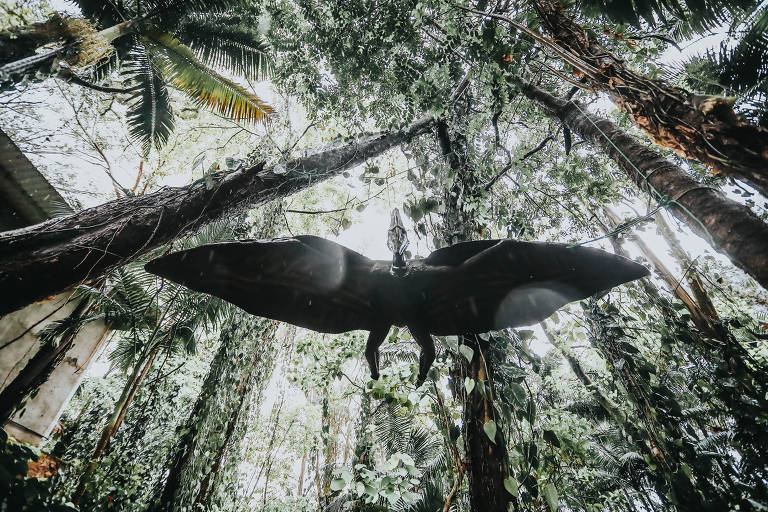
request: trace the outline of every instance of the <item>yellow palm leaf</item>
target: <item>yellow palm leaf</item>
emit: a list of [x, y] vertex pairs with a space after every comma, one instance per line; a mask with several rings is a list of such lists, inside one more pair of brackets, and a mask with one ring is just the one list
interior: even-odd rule
[[192, 50], [167, 33], [153, 32], [144, 35], [148, 48], [162, 65], [163, 73], [174, 86], [183, 91], [197, 103], [211, 110], [216, 111], [231, 119], [249, 122], [266, 122], [274, 113], [274, 109], [254, 94], [249, 93], [242, 87], [212, 70], [199, 61]]

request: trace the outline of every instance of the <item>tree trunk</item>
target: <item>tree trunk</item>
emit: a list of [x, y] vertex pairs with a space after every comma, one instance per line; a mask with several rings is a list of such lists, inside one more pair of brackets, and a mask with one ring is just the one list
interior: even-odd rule
[[768, 129], [740, 120], [725, 99], [695, 95], [657, 79], [650, 79], [629, 69], [623, 61], [589, 38], [586, 30], [561, 12], [562, 4], [553, 0], [533, 0], [533, 5], [544, 26], [553, 37], [553, 42], [568, 53], [576, 57], [578, 62], [570, 62], [593, 88], [606, 92], [616, 105], [627, 112], [636, 126], [648, 133], [652, 140], [661, 146], [672, 150], [686, 158], [699, 160], [717, 172], [729, 175], [748, 183], [768, 198]]
[[302, 457], [302, 458], [298, 480], [297, 489], [297, 497], [303, 496], [304, 488], [303, 489], [304, 482], [304, 478], [306, 470], [306, 466], [308, 454], [305, 450]]
[[768, 226], [748, 208], [727, 198], [718, 190], [703, 186], [680, 168], [624, 131], [611, 121], [590, 114], [577, 103], [560, 99], [531, 84], [521, 84], [521, 91], [529, 98], [539, 103], [547, 114], [560, 120], [583, 139], [602, 149], [640, 189], [648, 192], [661, 202], [672, 201], [669, 207], [670, 212], [688, 225], [693, 232], [710, 242], [713, 247], [729, 257], [734, 264], [746, 272], [768, 290]]
[[661, 214], [657, 212], [655, 219], [659, 232], [671, 248], [671, 252], [678, 262], [678, 264], [684, 272], [689, 285], [699, 307], [705, 314], [710, 324], [714, 327], [720, 325], [720, 320], [719, 315], [706, 290], [700, 278], [695, 264], [688, 256], [674, 233]]
[[78, 319], [84, 312], [88, 305], [88, 300], [82, 300], [70, 315], [76, 325], [65, 334], [57, 344], [49, 343], [43, 344], [17, 375], [0, 393], [0, 425], [4, 425], [11, 417], [17, 408], [28, 395], [47, 380], [72, 346], [79, 331]]
[[[199, 507], [204, 510], [209, 509], [212, 493], [212, 484], [215, 480], [221, 467], [225, 453], [230, 446], [230, 442], [233, 436], [236, 427], [246, 405], [246, 398], [250, 395], [248, 383], [246, 378], [239, 387], [240, 398], [235, 411], [228, 419], [225, 433], [220, 446], [216, 452], [213, 463], [210, 470], [205, 476], [201, 482], [199, 491], [193, 506], [193, 511]], [[258, 364], [258, 359], [254, 364]]]
[[72, 502], [79, 505], [85, 495], [87, 482], [95, 470], [99, 461], [107, 449], [111, 439], [119, 429], [132, 402], [141, 384], [148, 373], [159, 350], [157, 345], [149, 354], [141, 369], [137, 367], [134, 373], [124, 387], [121, 396], [116, 404], [112, 414], [103, 430], [87, 468], [81, 477], [77, 489], [73, 492]]
[[[629, 233], [626, 237], [630, 240], [640, 249], [643, 254], [652, 264], [661, 278], [666, 283], [673, 295], [679, 299], [685, 306], [690, 315], [693, 322], [700, 331], [711, 337], [718, 337], [718, 333], [712, 327], [707, 316], [699, 307], [697, 303], [694, 299], [682, 285], [681, 280], [676, 278], [672, 272], [639, 236], [633, 233]], [[621, 219], [615, 211], [609, 207], [604, 207], [604, 213], [611, 223], [614, 229], [622, 223]]]
[[326, 386], [321, 404], [321, 433], [323, 449], [323, 467], [321, 473], [320, 493], [318, 497], [319, 501], [320, 510], [324, 510], [330, 505], [332, 498], [331, 482], [333, 478], [333, 470], [335, 469], [336, 451], [336, 442], [332, 432], [333, 420], [330, 408], [329, 393]]
[[[491, 440], [485, 432], [484, 425], [491, 420], [499, 422], [499, 418], [495, 417], [493, 400], [495, 396], [493, 379], [494, 359], [486, 359], [487, 347], [475, 336], [462, 336], [463, 342], [474, 350], [472, 361], [457, 360], [458, 374], [472, 379], [485, 387], [487, 393], [481, 393], [479, 386], [469, 394], [460, 391], [464, 398], [463, 431], [468, 461], [466, 470], [470, 492], [470, 509], [474, 512], [506, 512], [511, 502], [517, 510], [517, 503], [505, 488], [503, 482], [508, 474], [506, 445], [501, 428], [497, 428], [495, 439]], [[467, 142], [465, 131], [468, 125], [469, 99], [464, 99], [457, 109], [455, 125], [449, 125], [445, 122], [439, 123], [437, 129], [438, 138], [442, 151], [455, 175], [451, 187], [444, 192], [445, 211], [438, 233], [444, 246], [471, 240], [479, 230], [472, 209], [464, 207], [485, 195], [485, 189], [479, 182], [470, 164], [470, 146]]]
[[[506, 512], [513, 497], [504, 488], [504, 480], [508, 473], [506, 466], [506, 443], [501, 428], [497, 428], [495, 437], [492, 441], [484, 430], [484, 425], [490, 421], [501, 422], [495, 414], [493, 402], [496, 392], [492, 374], [493, 364], [485, 356], [487, 347], [477, 339], [468, 344], [474, 351], [473, 359], [467, 367], [467, 376], [477, 383], [476, 388], [465, 397], [463, 418], [466, 448], [468, 458], [467, 471], [469, 478], [470, 508], [474, 512]], [[480, 382], [485, 387], [486, 393], [480, 393]], [[471, 341], [471, 337], [464, 337], [464, 342]]]
[[427, 117], [403, 129], [364, 137], [344, 146], [269, 167], [260, 164], [240, 171], [212, 175], [185, 187], [166, 187], [150, 195], [123, 198], [61, 218], [51, 220], [37, 225], [0, 234], [0, 313], [4, 314], [88, 280], [135, 259], [147, 252], [195, 230], [208, 222], [237, 211], [289, 195], [336, 175], [428, 131], [435, 121]]

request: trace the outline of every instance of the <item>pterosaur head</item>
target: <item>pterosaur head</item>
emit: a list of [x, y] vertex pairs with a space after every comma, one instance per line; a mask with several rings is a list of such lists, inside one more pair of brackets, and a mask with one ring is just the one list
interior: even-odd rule
[[407, 263], [405, 259], [405, 253], [408, 246], [408, 242], [407, 233], [397, 208], [394, 208], [391, 214], [391, 223], [388, 232], [387, 246], [393, 253], [393, 258], [391, 270], [395, 275], [404, 275], [407, 271]]

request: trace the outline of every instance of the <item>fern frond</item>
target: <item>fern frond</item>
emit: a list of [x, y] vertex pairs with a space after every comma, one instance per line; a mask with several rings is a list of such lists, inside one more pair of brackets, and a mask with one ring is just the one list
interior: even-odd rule
[[246, 91], [240, 86], [209, 69], [197, 58], [192, 50], [167, 33], [151, 33], [146, 36], [147, 45], [151, 48], [151, 53], [162, 65], [163, 72], [174, 85], [184, 92], [196, 103], [237, 121], [264, 122], [274, 113], [274, 109], [257, 96]]

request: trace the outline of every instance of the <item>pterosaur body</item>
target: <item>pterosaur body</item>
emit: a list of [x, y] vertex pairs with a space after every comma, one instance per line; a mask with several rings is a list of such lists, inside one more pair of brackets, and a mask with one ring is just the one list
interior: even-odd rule
[[394, 254], [393, 261], [376, 261], [326, 239], [308, 235], [268, 240], [250, 240], [215, 243], [166, 255], [147, 264], [147, 270], [193, 289], [220, 297], [255, 315], [287, 322], [323, 333], [338, 333], [354, 330], [370, 330], [366, 354], [373, 378], [378, 378], [378, 349], [392, 325], [408, 328], [421, 350], [418, 381], [423, 382], [434, 359], [433, 335], [475, 334], [536, 323], [546, 318], [564, 305], [649, 274], [644, 267], [627, 259], [594, 248], [570, 247], [562, 244], [508, 240], [485, 240], [461, 243], [434, 251], [427, 258], [404, 261], [407, 240], [400, 216], [395, 209], [388, 242]]

